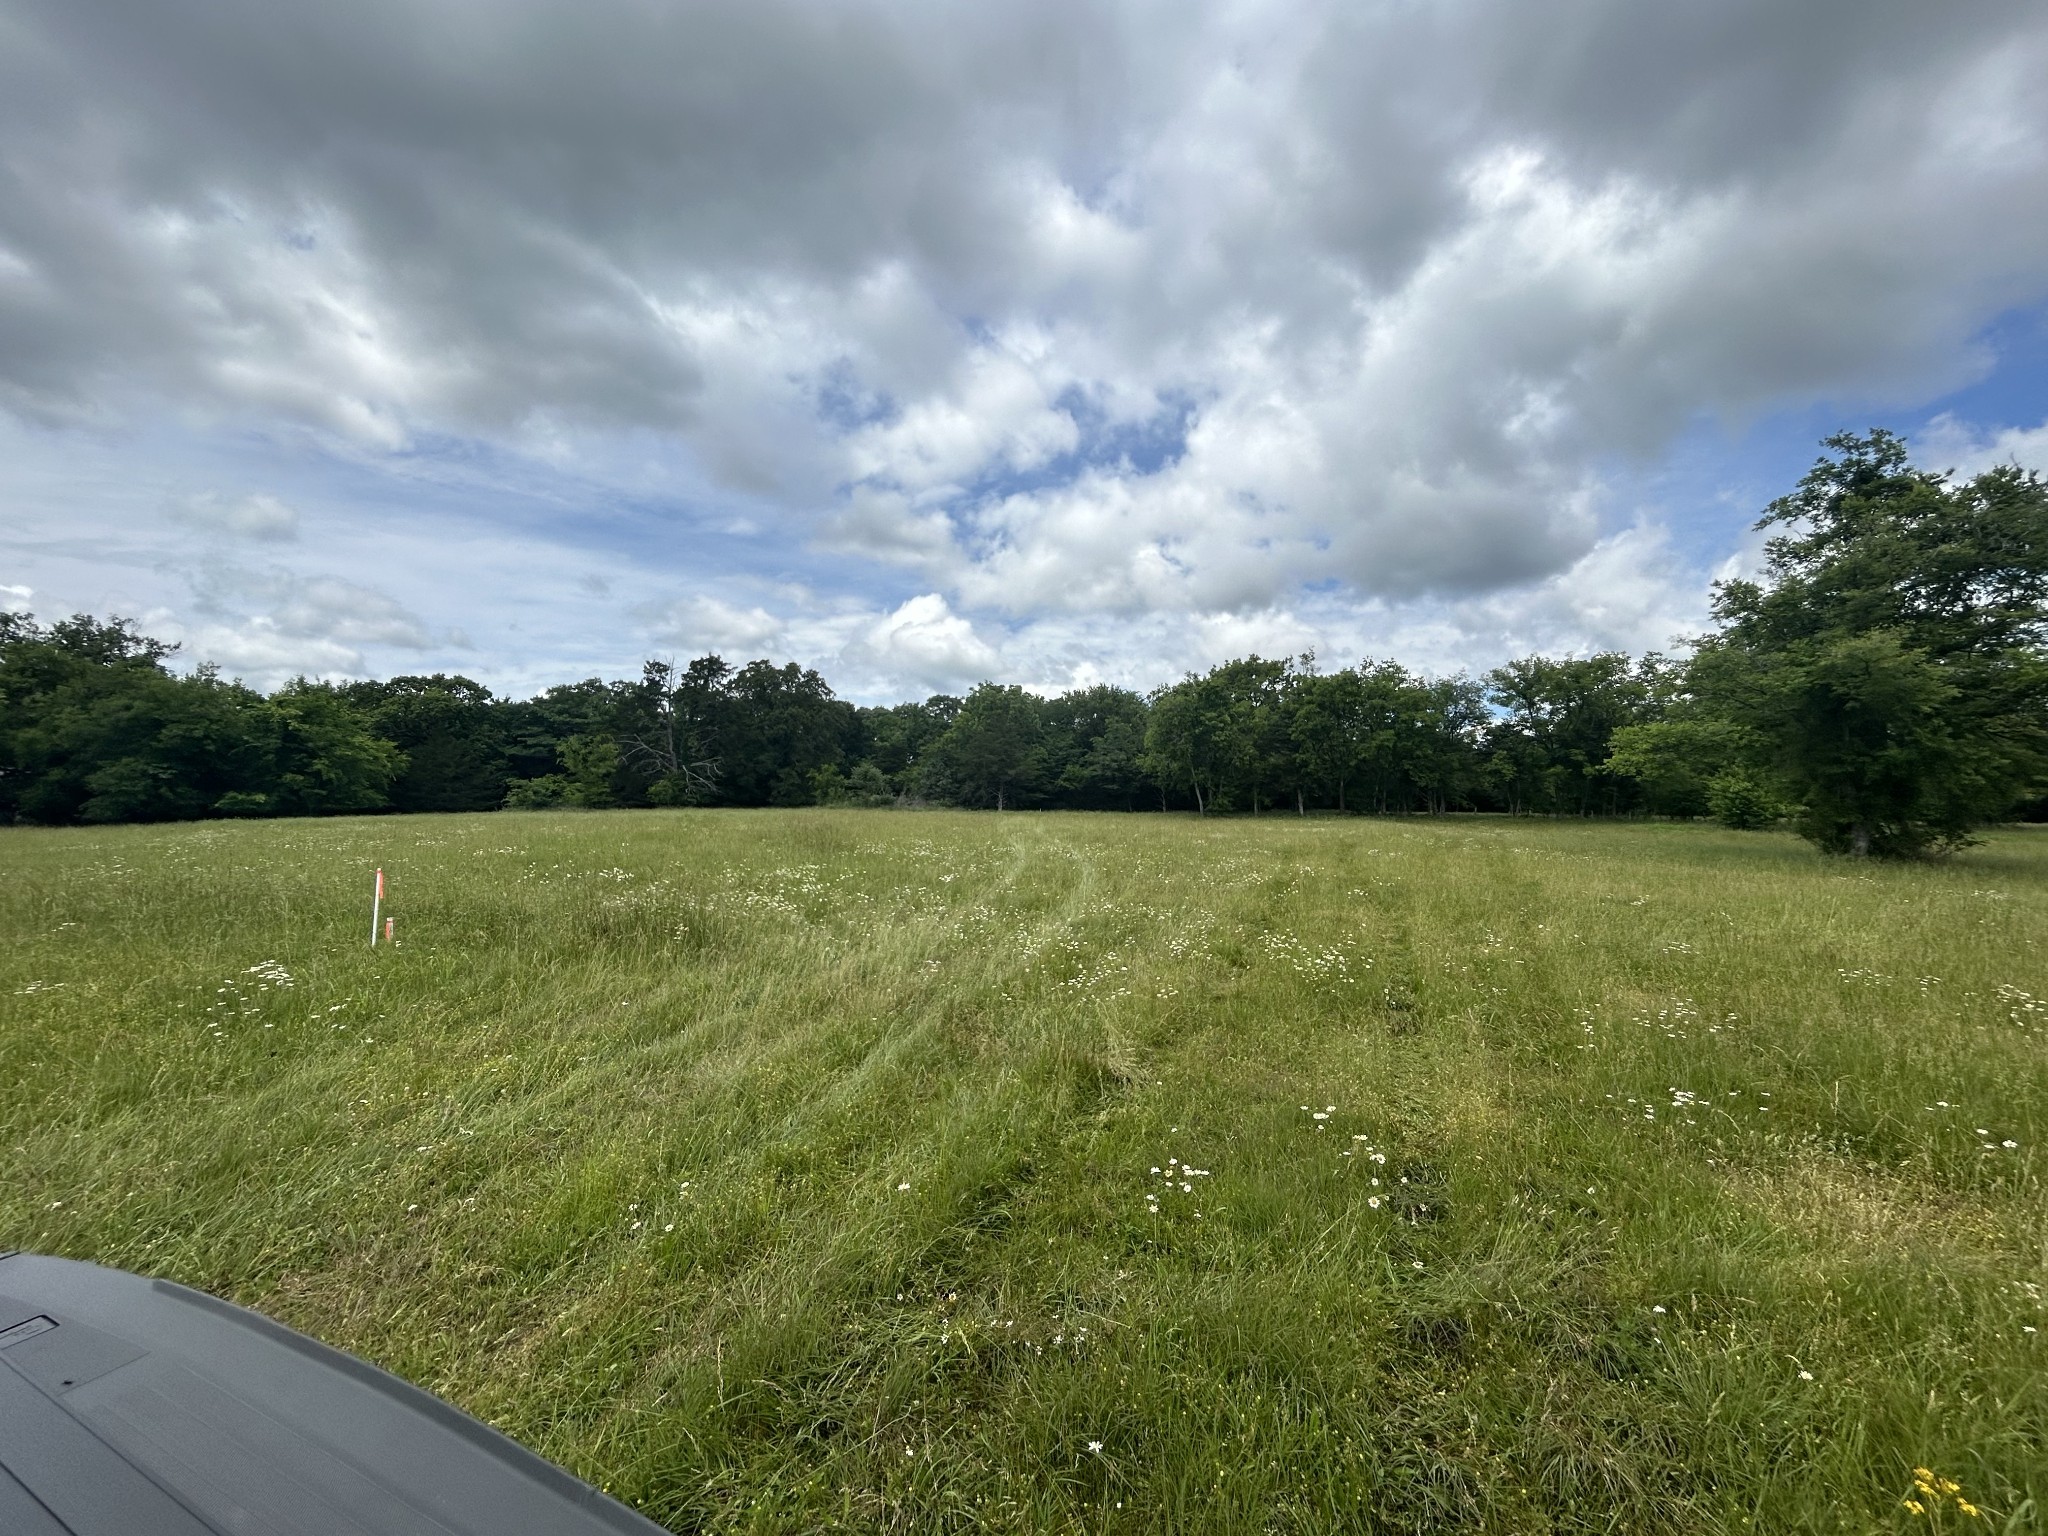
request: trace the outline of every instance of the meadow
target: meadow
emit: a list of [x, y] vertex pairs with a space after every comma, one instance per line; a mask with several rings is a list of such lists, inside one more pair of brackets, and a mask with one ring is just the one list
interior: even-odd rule
[[[1490, 819], [1263, 819], [809, 810], [552, 813], [1, 831], [0, 1243], [164, 1275], [251, 1305], [451, 1398], [677, 1531], [2031, 1531], [2048, 1528], [2048, 1220], [2040, 1145], [2048, 1120], [2048, 832], [2014, 829], [1945, 862], [1888, 866], [1826, 859], [1786, 836], [1689, 826]], [[387, 870], [396, 944], [368, 947], [371, 870]]]

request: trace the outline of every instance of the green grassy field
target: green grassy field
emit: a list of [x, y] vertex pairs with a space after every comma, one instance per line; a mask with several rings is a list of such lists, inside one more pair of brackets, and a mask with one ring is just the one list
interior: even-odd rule
[[[679, 1531], [1899, 1531], [2048, 1528], [2048, 1218], [2039, 1148], [2048, 1113], [2048, 834], [2011, 831], [1948, 863], [1894, 868], [1826, 861], [1787, 838], [1683, 826], [792, 811], [521, 815], [3, 832], [0, 1243], [158, 1273], [250, 1304], [448, 1396]], [[397, 947], [367, 948], [370, 869], [388, 869]], [[1982, 1517], [1913, 1489], [1916, 1465], [1953, 1480]]]

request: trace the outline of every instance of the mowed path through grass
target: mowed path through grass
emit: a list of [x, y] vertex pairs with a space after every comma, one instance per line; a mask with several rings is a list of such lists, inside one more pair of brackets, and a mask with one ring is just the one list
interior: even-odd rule
[[[2048, 1124], [2048, 834], [2011, 831], [1948, 863], [1890, 868], [1823, 860], [1788, 838], [1678, 826], [791, 811], [512, 815], [3, 832], [0, 1243], [156, 1273], [242, 1301], [444, 1394], [680, 1531], [2041, 1530], [2048, 1499], [2048, 1236], [2039, 1141]], [[370, 870], [388, 870], [397, 947], [367, 947]], [[1953, 1480], [1985, 1522], [1914, 1493], [1915, 1465]]]

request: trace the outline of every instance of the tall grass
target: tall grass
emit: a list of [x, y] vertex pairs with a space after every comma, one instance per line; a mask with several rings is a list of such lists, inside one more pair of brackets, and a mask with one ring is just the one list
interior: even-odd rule
[[[1682, 826], [809, 812], [531, 814], [3, 833], [0, 1243], [162, 1274], [248, 1303], [448, 1396], [680, 1531], [2040, 1530], [2048, 1491], [2048, 1224], [2038, 1140], [2048, 1125], [2048, 838], [2014, 831], [1946, 864], [1891, 868], [1824, 861], [1788, 839]], [[397, 946], [367, 947], [370, 869], [389, 872]], [[1914, 1493], [1915, 1466], [1953, 1480], [1983, 1518]]]

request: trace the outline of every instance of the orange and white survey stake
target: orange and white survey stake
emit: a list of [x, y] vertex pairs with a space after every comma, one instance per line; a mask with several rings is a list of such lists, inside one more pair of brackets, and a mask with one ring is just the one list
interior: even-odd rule
[[378, 941], [378, 928], [380, 911], [385, 889], [384, 872], [378, 867], [375, 876], [372, 919], [370, 939], [371, 946], [375, 947]]

